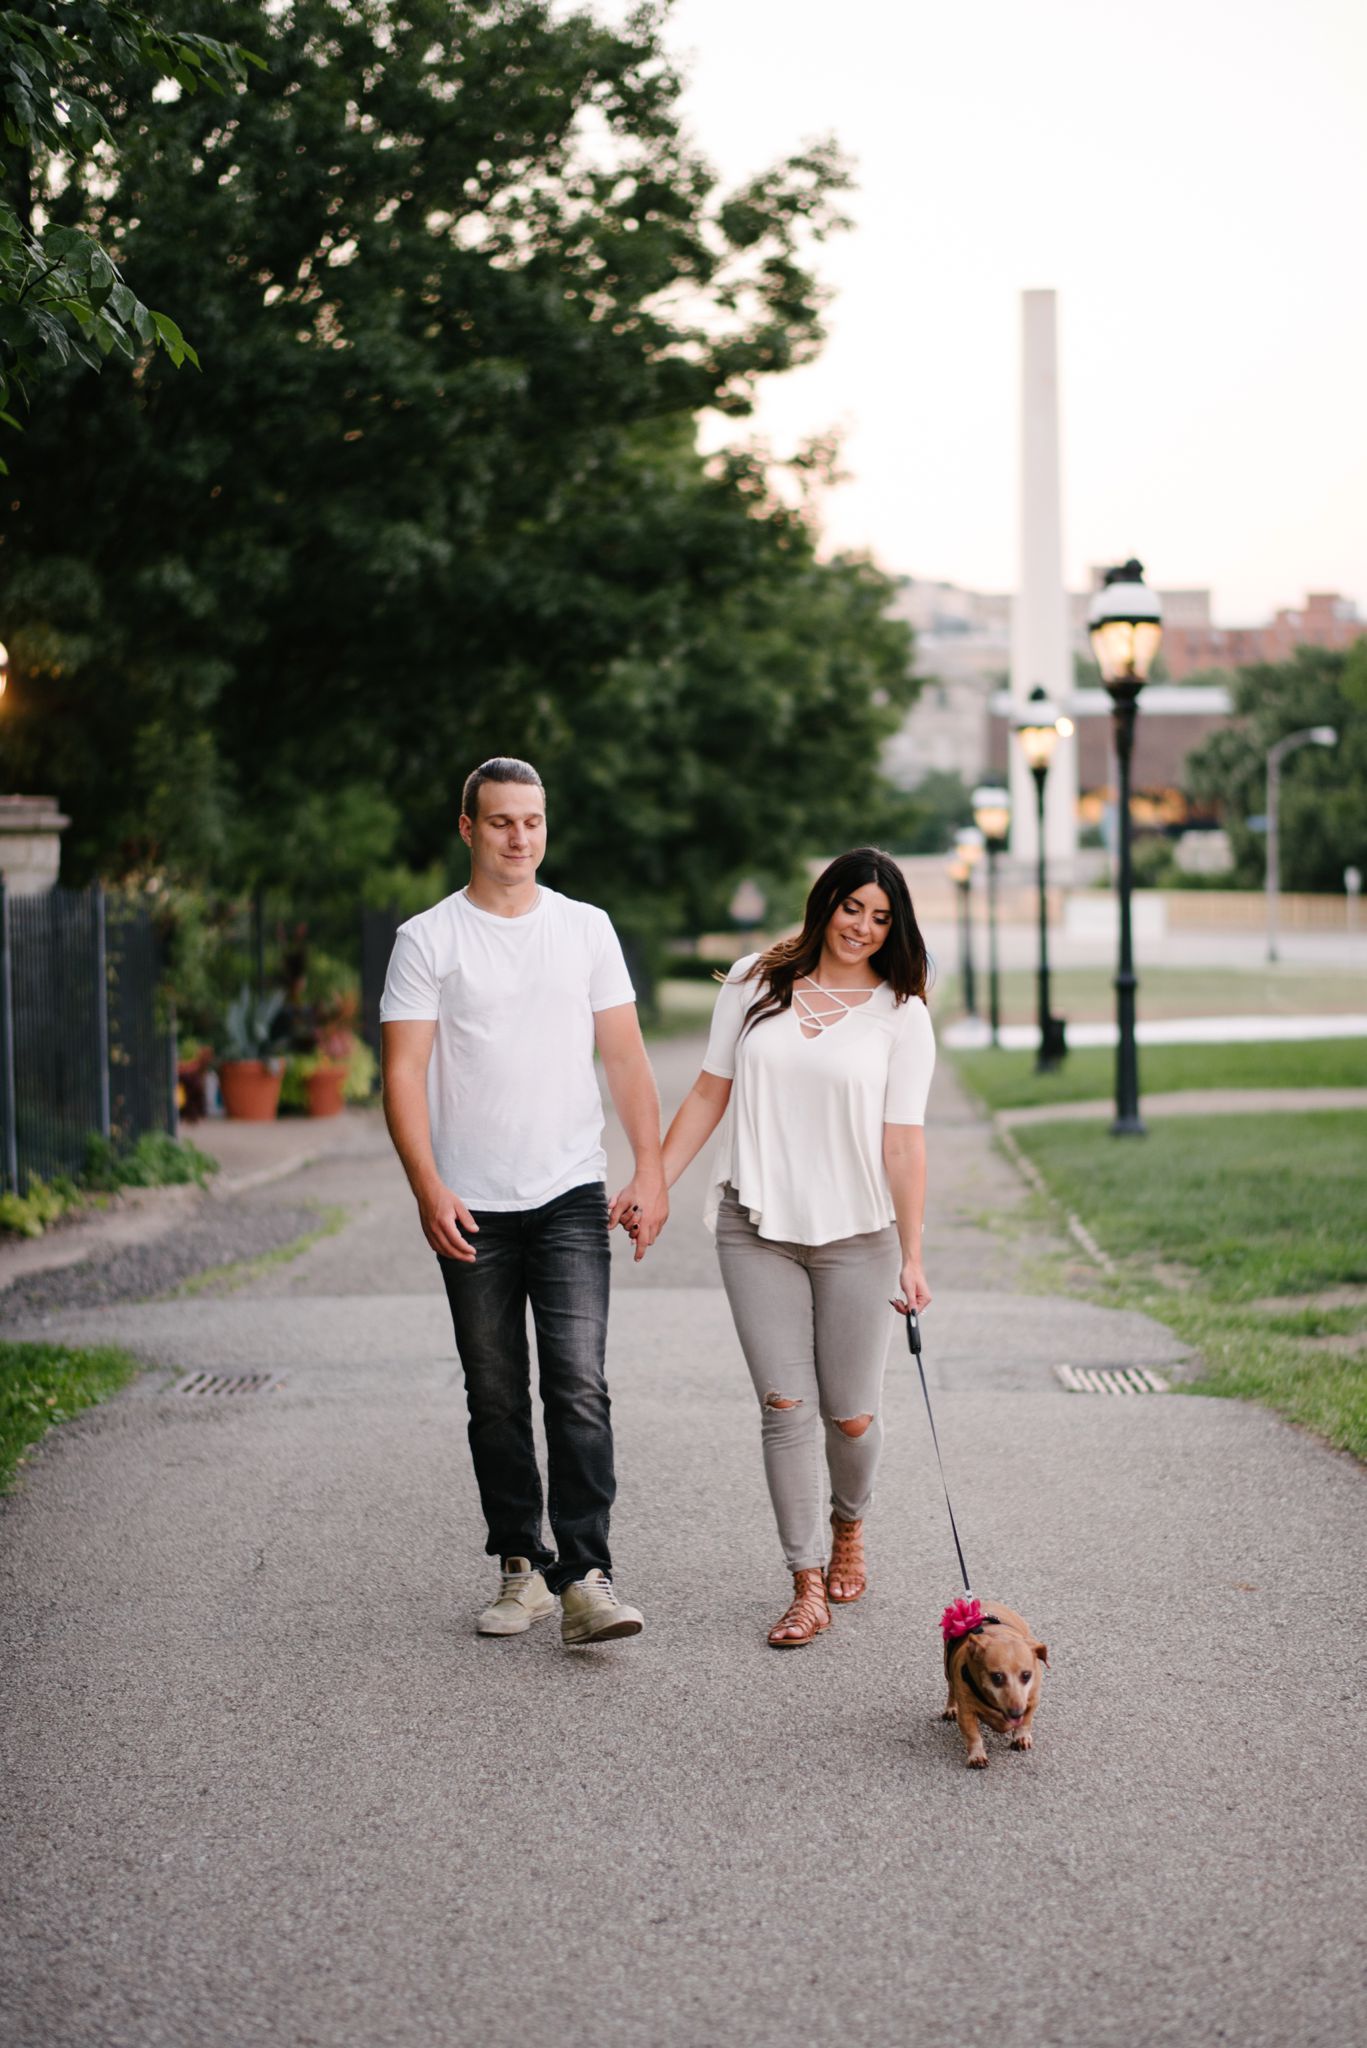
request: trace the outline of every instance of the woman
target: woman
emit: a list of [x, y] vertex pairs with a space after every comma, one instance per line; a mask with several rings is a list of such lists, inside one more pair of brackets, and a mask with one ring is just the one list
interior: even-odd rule
[[[925, 1002], [926, 954], [902, 871], [886, 853], [862, 847], [835, 859], [811, 888], [801, 933], [737, 962], [718, 995], [704, 1067], [669, 1129], [664, 1148], [665, 1177], [672, 1186], [731, 1108], [718, 1149], [706, 1220], [715, 1230], [722, 1277], [761, 1409], [764, 1464], [794, 1596], [767, 1639], [778, 1648], [804, 1646], [830, 1625], [829, 1602], [853, 1603], [868, 1585], [862, 1530], [881, 1449], [880, 1397], [889, 1332], [889, 1297], [902, 1313], [931, 1301], [920, 1258], [925, 1186], [924, 1113], [936, 1048]], [[829, 1545], [823, 1519], [822, 1426], [832, 1503]]]

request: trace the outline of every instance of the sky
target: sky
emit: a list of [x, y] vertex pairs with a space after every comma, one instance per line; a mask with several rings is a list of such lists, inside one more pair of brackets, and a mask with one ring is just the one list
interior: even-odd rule
[[[818, 251], [818, 272], [836, 294], [821, 360], [769, 383], [752, 426], [780, 451], [831, 427], [842, 432], [848, 477], [823, 506], [827, 545], [867, 548], [887, 570], [1006, 590], [1017, 581], [1019, 298], [1025, 287], [1059, 292], [1065, 579], [1081, 588], [1089, 565], [1138, 555], [1160, 587], [1210, 586], [1218, 623], [1255, 623], [1314, 589], [1339, 589], [1367, 612], [1367, 0], [979, 0], [676, 0], [668, 39], [690, 77], [684, 110], [694, 139], [727, 183], [737, 183], [815, 136], [832, 132], [856, 162], [855, 229]], [[736, 429], [709, 422], [710, 444]]]

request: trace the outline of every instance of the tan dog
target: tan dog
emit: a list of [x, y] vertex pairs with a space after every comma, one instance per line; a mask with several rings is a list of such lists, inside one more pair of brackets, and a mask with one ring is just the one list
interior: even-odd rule
[[956, 1721], [967, 1745], [966, 1765], [971, 1768], [986, 1768], [988, 1757], [981, 1730], [981, 1722], [1009, 1737], [1012, 1749], [1028, 1751], [1032, 1746], [1031, 1724], [1041, 1692], [1041, 1667], [1048, 1664], [1047, 1646], [1036, 1639], [1030, 1625], [1019, 1615], [996, 1602], [982, 1601], [980, 1625], [968, 1632], [955, 1634], [946, 1640], [944, 1654], [948, 1693], [943, 1719]]

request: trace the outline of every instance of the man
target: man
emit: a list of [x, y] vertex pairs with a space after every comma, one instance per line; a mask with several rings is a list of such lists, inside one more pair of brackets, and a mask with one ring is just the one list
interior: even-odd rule
[[[613, 1590], [607, 1532], [615, 1485], [609, 1399], [604, 1374], [611, 1229], [620, 1222], [633, 1238], [640, 1261], [669, 1214], [660, 1153], [659, 1101], [621, 948], [605, 912], [537, 884], [546, 845], [545, 794], [536, 771], [523, 760], [489, 759], [465, 781], [459, 829], [472, 857], [470, 885], [400, 927], [381, 1005], [386, 1119], [445, 1280], [466, 1387], [471, 1451], [492, 1554], [501, 1560], [500, 1594], [478, 1619], [481, 1634], [518, 1635], [562, 1604], [562, 1640], [576, 1644], [637, 1634], [644, 1622]], [[602, 1107], [593, 1065], [595, 1045], [635, 1158], [635, 1177], [608, 1205]], [[541, 1484], [533, 1444], [526, 1317], [531, 1302], [547, 1445], [549, 1513], [555, 1551], [543, 1545]]]

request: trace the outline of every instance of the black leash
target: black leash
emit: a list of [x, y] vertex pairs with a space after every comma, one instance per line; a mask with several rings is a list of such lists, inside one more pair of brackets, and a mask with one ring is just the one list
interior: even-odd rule
[[916, 1362], [938, 1464], [965, 1594], [971, 1598], [971, 1586], [945, 1477], [943, 1463], [923, 1365], [921, 1337], [917, 1312], [911, 1307], [905, 1317], [908, 1346]]

